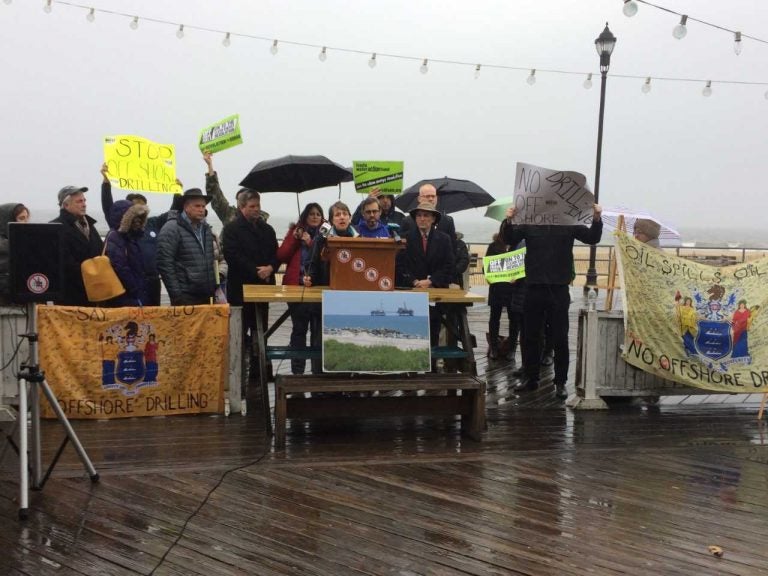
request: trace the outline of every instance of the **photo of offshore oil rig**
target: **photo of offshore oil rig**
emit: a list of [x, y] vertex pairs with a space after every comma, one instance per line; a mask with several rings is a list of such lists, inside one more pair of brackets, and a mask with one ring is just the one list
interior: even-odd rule
[[380, 302], [380, 306], [377, 308], [370, 311], [370, 316], [385, 316], [389, 315], [406, 316], [413, 316], [413, 309], [409, 308], [404, 301], [403, 305], [398, 307], [396, 311], [386, 311], [383, 306], [383, 302]]

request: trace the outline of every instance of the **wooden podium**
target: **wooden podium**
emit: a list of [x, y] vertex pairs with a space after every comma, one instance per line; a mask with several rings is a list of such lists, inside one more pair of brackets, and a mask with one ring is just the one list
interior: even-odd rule
[[331, 236], [327, 238], [327, 257], [330, 267], [330, 289], [337, 290], [392, 291], [395, 287], [395, 262], [397, 252], [405, 247], [405, 241], [396, 242], [390, 238], [355, 238]]

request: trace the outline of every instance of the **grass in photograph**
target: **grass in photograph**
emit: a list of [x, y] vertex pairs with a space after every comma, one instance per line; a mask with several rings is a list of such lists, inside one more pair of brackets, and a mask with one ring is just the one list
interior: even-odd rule
[[426, 371], [430, 370], [429, 350], [401, 350], [393, 346], [362, 346], [346, 343], [342, 343], [332, 339], [324, 341], [323, 350], [323, 368], [327, 371], [376, 372], [387, 372], [406, 371], [411, 372]]

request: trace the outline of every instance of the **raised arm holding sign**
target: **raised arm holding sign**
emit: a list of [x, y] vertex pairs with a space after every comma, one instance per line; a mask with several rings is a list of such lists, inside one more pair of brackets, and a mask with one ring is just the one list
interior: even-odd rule
[[517, 162], [514, 196], [514, 206], [517, 210], [514, 224], [521, 224], [566, 226], [577, 224], [591, 225], [592, 210], [595, 200], [594, 196], [586, 186], [586, 177], [578, 172], [558, 171], [518, 162]]
[[[515, 389], [520, 392], [537, 390], [541, 363], [542, 349], [540, 336], [543, 332], [545, 322], [549, 322], [555, 356], [554, 360], [555, 370], [554, 380], [557, 398], [566, 398], [565, 384], [567, 380], [569, 357], [568, 343], [570, 292], [569, 287], [574, 275], [573, 248], [575, 239], [587, 244], [598, 244], [602, 234], [601, 206], [592, 203], [588, 212], [583, 208], [579, 209], [579, 221], [589, 221], [589, 227], [583, 224], [517, 224], [519, 211], [513, 206], [507, 208], [506, 219], [502, 224], [501, 234], [506, 244], [515, 246], [524, 239], [526, 244], [525, 267], [527, 289], [523, 313], [525, 328], [524, 332], [523, 361], [526, 379]], [[580, 193], [575, 185], [572, 191], [576, 196], [565, 196], [576, 200]]]

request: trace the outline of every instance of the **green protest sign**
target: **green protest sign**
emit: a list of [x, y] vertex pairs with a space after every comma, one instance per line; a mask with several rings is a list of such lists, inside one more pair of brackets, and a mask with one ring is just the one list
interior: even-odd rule
[[506, 282], [510, 282], [525, 277], [525, 273], [524, 260], [526, 251], [525, 247], [517, 250], [497, 255], [483, 257], [483, 270], [487, 283]]
[[396, 195], [401, 193], [403, 188], [403, 161], [353, 161], [353, 174], [356, 192], [363, 194], [369, 194], [372, 189], [377, 187], [381, 190], [381, 194], [390, 195]]
[[239, 119], [239, 114], [235, 114], [201, 130], [199, 141], [199, 149], [204, 152], [217, 152], [237, 145], [242, 143]]

